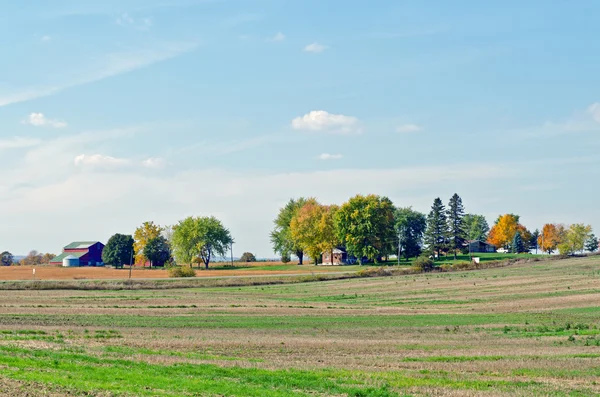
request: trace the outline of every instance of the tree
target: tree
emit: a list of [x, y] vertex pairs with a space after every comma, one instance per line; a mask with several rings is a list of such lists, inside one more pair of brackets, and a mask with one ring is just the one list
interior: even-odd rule
[[520, 253], [525, 252], [525, 248], [523, 242], [522, 236], [520, 231], [517, 231], [514, 236], [511, 246], [512, 250], [512, 252], [517, 254]]
[[150, 261], [150, 266], [164, 266], [165, 263], [171, 259], [171, 249], [167, 240], [162, 236], [157, 236], [157, 237], [150, 239], [146, 244], [144, 248], [144, 257]]
[[464, 222], [466, 234], [467, 239], [473, 241], [486, 241], [490, 229], [488, 224], [484, 216], [480, 215], [472, 214], [466, 214], [464, 217]]
[[461, 249], [465, 240], [466, 232], [465, 234], [464, 215], [464, 208], [461, 197], [456, 193], [450, 198], [447, 212], [449, 235], [449, 245], [454, 254], [454, 259], [457, 260], [457, 250]]
[[9, 266], [13, 265], [14, 261], [14, 257], [10, 252], [6, 251], [5, 251], [0, 254], [0, 265], [3, 266]]
[[414, 210], [410, 207], [404, 208], [397, 208], [395, 212], [395, 227], [399, 242], [400, 254], [404, 256], [407, 260], [411, 257], [418, 257], [422, 251], [423, 236], [426, 229], [427, 218], [424, 214]]
[[43, 256], [38, 252], [39, 251], [33, 250], [29, 252], [27, 256], [20, 261], [20, 264], [26, 266], [34, 266], [39, 265], [43, 263], [42, 258], [43, 260]]
[[115, 267], [123, 267], [124, 264], [129, 264], [132, 259], [134, 248], [133, 249], [134, 241], [131, 235], [116, 234], [111, 236], [103, 250], [102, 257], [103, 262], [107, 265]]
[[292, 253], [298, 257], [299, 265], [303, 265], [303, 257], [304, 253], [298, 242], [293, 240], [290, 229], [291, 222], [297, 211], [303, 206], [306, 201], [303, 197], [296, 200], [292, 199], [282, 208], [281, 208], [277, 217], [274, 221], [275, 226], [270, 236], [274, 251], [282, 256], [290, 256]]
[[158, 237], [161, 235], [162, 228], [151, 221], [149, 222], [145, 222], [139, 227], [135, 231], [134, 236], [135, 262], [138, 264], [144, 264], [144, 266], [146, 262], [152, 262], [145, 254], [145, 247], [149, 241]]
[[504, 247], [506, 249], [513, 240], [519, 224], [519, 216], [512, 214], [506, 214], [499, 217], [489, 233], [487, 242], [499, 248]]
[[361, 265], [363, 258], [378, 261], [382, 256], [387, 255], [394, 251], [397, 244], [397, 237], [394, 228], [394, 214], [395, 210], [393, 204], [389, 198], [376, 195], [356, 195], [343, 204], [335, 213], [335, 227], [339, 240], [346, 248], [348, 254], [357, 257]]
[[325, 251], [331, 251], [341, 244], [335, 229], [334, 215], [338, 208], [337, 206], [326, 206], [319, 203], [313, 198], [309, 198], [293, 217], [290, 228], [292, 237], [298, 243], [300, 247], [314, 259], [314, 264], [318, 263], [322, 253]]
[[571, 255], [578, 251], [583, 252], [586, 242], [591, 234], [592, 230], [591, 226], [582, 224], [572, 224], [564, 233], [563, 237], [558, 245], [559, 252], [563, 255]]
[[540, 235], [538, 239], [538, 245], [542, 251], [551, 254], [557, 249], [559, 244], [563, 241], [565, 232], [563, 225], [555, 224], [545, 224]]
[[188, 217], [177, 224], [174, 228], [172, 239], [173, 251], [178, 262], [192, 264], [195, 258], [199, 258], [204, 264], [207, 270], [210, 262], [214, 254], [223, 256], [227, 253], [233, 240], [229, 231], [216, 217]]
[[537, 254], [538, 248], [538, 241], [540, 234], [540, 232], [537, 228], [531, 235], [530, 242], [529, 240], [530, 248], [535, 247], [536, 254]]
[[[440, 257], [440, 253], [448, 247], [448, 239], [449, 233], [446, 215], [445, 208], [440, 198], [436, 198], [433, 203], [432, 208], [427, 218], [427, 226], [425, 234], [425, 244], [427, 245], [430, 252], [437, 254], [437, 257]], [[435, 260], [436, 255], [434, 255]]]
[[587, 240], [585, 245], [585, 249], [590, 252], [594, 252], [598, 250], [599, 244], [598, 238], [592, 233], [593, 234], [590, 234]]
[[517, 232], [520, 234], [521, 238], [522, 247], [520, 252], [528, 252], [530, 248], [530, 240], [532, 239], [532, 235], [531, 233], [526, 227], [519, 223], [517, 226]]
[[240, 258], [240, 262], [256, 262], [256, 259], [255, 255], [249, 252], [244, 252]]

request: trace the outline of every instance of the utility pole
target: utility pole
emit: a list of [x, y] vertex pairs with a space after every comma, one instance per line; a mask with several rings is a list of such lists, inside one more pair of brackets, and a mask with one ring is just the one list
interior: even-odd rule
[[129, 275], [129, 279], [131, 279], [132, 269], [132, 262], [133, 254], [133, 250], [131, 250], [130, 257]]
[[233, 264], [233, 241], [230, 242], [230, 246], [231, 262], [231, 267], [235, 266]]

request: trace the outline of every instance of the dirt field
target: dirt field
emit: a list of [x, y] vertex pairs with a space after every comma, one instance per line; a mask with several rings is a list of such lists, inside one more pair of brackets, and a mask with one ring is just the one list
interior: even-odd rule
[[286, 396], [387, 397], [412, 396], [594, 396], [600, 394], [600, 257], [538, 262], [485, 270], [331, 281], [300, 284], [160, 290], [46, 291], [0, 291], [0, 394], [127, 396]]
[[[232, 268], [227, 268], [221, 265], [207, 270], [197, 269], [197, 277], [201, 277], [265, 275], [272, 275], [324, 273], [335, 271], [351, 271], [356, 267], [322, 266], [305, 265], [301, 266], [267, 262], [259, 262], [251, 264], [238, 264]], [[97, 267], [87, 267], [67, 268], [51, 266], [36, 266], [35, 280], [41, 280], [116, 279], [126, 279], [129, 275], [129, 268], [119, 269]], [[0, 267], [0, 280], [34, 280], [33, 267], [29, 266]], [[133, 267], [131, 277], [137, 279], [168, 278], [168, 272], [162, 269], [138, 268]]]

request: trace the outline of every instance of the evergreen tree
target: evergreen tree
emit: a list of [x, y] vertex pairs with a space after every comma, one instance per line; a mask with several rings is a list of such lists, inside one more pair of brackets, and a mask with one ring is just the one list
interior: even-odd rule
[[450, 199], [447, 212], [449, 235], [449, 243], [454, 255], [454, 259], [457, 260], [457, 250], [461, 249], [465, 240], [466, 236], [464, 220], [465, 213], [463, 203], [462, 205], [462, 200], [459, 195], [455, 193]]
[[538, 247], [538, 241], [540, 234], [540, 233], [539, 229], [536, 229], [532, 234], [529, 242], [529, 246], [532, 250], [534, 247], [537, 255]]
[[593, 234], [591, 234], [588, 238], [585, 245], [585, 249], [590, 252], [594, 252], [598, 250], [599, 244], [598, 238]]
[[512, 246], [512, 252], [515, 253], [520, 253], [525, 251], [525, 249], [522, 238], [521, 233], [522, 232], [517, 231], [513, 239]]
[[447, 247], [448, 237], [449, 233], [445, 208], [440, 198], [435, 198], [432, 208], [427, 218], [427, 228], [425, 234], [425, 242], [430, 252], [435, 253], [439, 257], [442, 250], [443, 250]]

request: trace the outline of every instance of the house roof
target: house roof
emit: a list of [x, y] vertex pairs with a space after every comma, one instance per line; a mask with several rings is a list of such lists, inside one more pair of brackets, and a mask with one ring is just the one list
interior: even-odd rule
[[69, 256], [76, 257], [74, 258], [79, 258], [87, 254], [87, 252], [64, 252], [50, 260], [50, 263], [62, 263], [63, 259], [64, 259]]
[[481, 240], [469, 240], [466, 242], [470, 244], [475, 243], [480, 243], [486, 245], [493, 245], [491, 244]]
[[[341, 254], [345, 253], [345, 251], [337, 248], [333, 249], [332, 252], [335, 254]], [[325, 251], [322, 253], [329, 253], [332, 251], [327, 250], [329, 251]]]
[[100, 242], [96, 241], [76, 241], [71, 243], [64, 247], [64, 249], [83, 249], [88, 248]]

